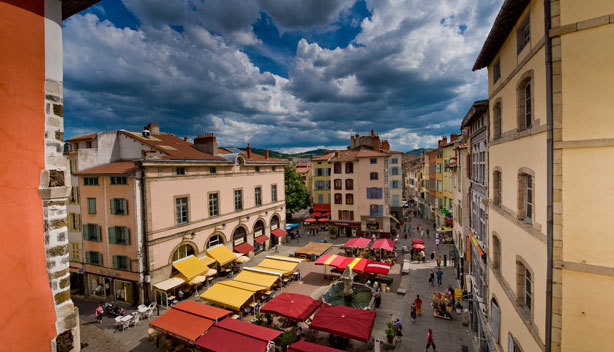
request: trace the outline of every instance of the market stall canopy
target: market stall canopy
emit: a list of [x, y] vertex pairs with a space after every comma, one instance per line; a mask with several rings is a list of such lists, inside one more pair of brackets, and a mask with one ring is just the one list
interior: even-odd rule
[[301, 340], [288, 346], [287, 352], [342, 352], [344, 351], [333, 348], [312, 343], [304, 341], [305, 340]]
[[414, 239], [413, 241], [412, 239], [412, 244], [424, 244], [424, 241], [420, 239]]
[[319, 217], [320, 217], [323, 215], [319, 212], [315, 212], [309, 215], [309, 216], [314, 218]]
[[344, 244], [341, 246], [346, 248], [349, 247], [366, 248], [370, 242], [370, 239], [365, 238], [361, 237], [357, 237], [349, 240]]
[[414, 244], [411, 246], [415, 249], [419, 250], [423, 250], [425, 249], [425, 245], [421, 244]]
[[236, 255], [222, 244], [210, 248], [207, 250], [207, 254], [216, 260], [220, 265], [224, 265], [229, 263], [233, 261], [237, 258]]
[[373, 245], [372, 244], [371, 249], [381, 249], [389, 251], [393, 251], [394, 249], [395, 242], [389, 239], [378, 239], [380, 240], [375, 241]]
[[269, 237], [265, 235], [261, 235], [261, 236], [256, 237], [255, 236], [254, 241], [262, 245], [263, 244], [268, 240], [269, 240]]
[[280, 277], [280, 275], [271, 273], [265, 273], [259, 270], [257, 271], [247, 270], [251, 268], [246, 268], [235, 276], [234, 280], [257, 285], [265, 286], [269, 289]]
[[315, 262], [315, 265], [336, 266], [342, 263], [347, 257], [343, 256], [335, 255], [323, 255]]
[[340, 270], [344, 270], [355, 258], [351, 257], [345, 257], [344, 259], [336, 264], [335, 267]]
[[376, 312], [338, 305], [337, 306], [323, 305], [316, 313], [312, 321], [309, 325], [310, 329], [328, 332], [340, 336], [361, 341], [366, 342], [371, 338], [371, 333], [376, 316]]
[[187, 282], [197, 276], [205, 274], [209, 269], [209, 267], [192, 255], [177, 261], [173, 262], [173, 267], [179, 271], [185, 278]]
[[267, 268], [279, 270], [283, 270], [284, 274], [288, 274], [296, 269], [300, 262], [297, 260], [293, 260], [278, 258], [268, 256], [258, 264], [258, 267], [263, 268]]
[[189, 300], [187, 300], [174, 306], [171, 308], [183, 311], [189, 313], [201, 316], [215, 321], [228, 315], [233, 312], [228, 310]]
[[306, 256], [310, 256], [314, 253], [317, 257], [321, 255], [329, 249], [332, 245], [331, 243], [311, 242], [310, 242], [301, 248], [295, 251], [295, 255], [297, 256], [301, 255]]
[[234, 319], [224, 319], [224, 320], [212, 326], [208, 333], [198, 339], [194, 344], [206, 351], [225, 352], [246, 351], [266, 351], [269, 342], [277, 338], [283, 332], [267, 328]]
[[192, 343], [212, 326], [217, 320], [230, 314], [230, 311], [214, 307], [193, 301], [186, 301], [172, 307], [169, 311], [151, 322], [150, 325], [155, 329], [172, 336]]
[[325, 212], [320, 216], [329, 217], [331, 216], [331, 212]]
[[243, 255], [237, 257], [236, 261], [240, 263], [247, 263], [250, 259], [250, 258]]
[[319, 218], [318, 221], [321, 222], [328, 222], [331, 221], [327, 218]]
[[348, 265], [353, 271], [362, 272], [363, 272], [367, 264], [370, 263], [370, 260], [362, 258], [353, 258], [352, 263], [351, 261]]
[[167, 280], [154, 284], [154, 288], [158, 289], [162, 291], [167, 291], [174, 288], [179, 286], [185, 283], [185, 279], [178, 277], [173, 277]]
[[279, 259], [283, 259], [292, 261], [300, 263], [300, 262], [304, 262], [307, 260], [300, 258], [287, 256], [277, 255], [273, 255], [271, 256], [266, 256], [266, 258]]
[[276, 230], [271, 231], [271, 234], [279, 238], [280, 237], [282, 237], [288, 234], [287, 233], [285, 230], [280, 229], [276, 229]]
[[220, 284], [232, 287], [237, 288], [243, 289], [251, 292], [255, 292], [268, 289], [269, 288], [261, 285], [256, 285], [239, 281], [233, 280], [229, 280], [225, 281], [217, 282]]
[[281, 293], [265, 304], [260, 311], [264, 313], [269, 313], [278, 315], [295, 320], [302, 321], [306, 320], [316, 309], [322, 305], [322, 301], [312, 299], [312, 298], [306, 295], [291, 293]]
[[238, 253], [242, 254], [246, 254], [256, 249], [255, 248], [255, 247], [250, 244], [246, 242], [245, 242], [233, 247], [233, 250]]
[[216, 262], [215, 259], [214, 259], [210, 257], [205, 255], [205, 256], [199, 258], [200, 261], [204, 263], [204, 264], [208, 266], [215, 263]]
[[303, 221], [305, 222], [316, 222], [316, 219], [312, 218], [308, 218]]
[[252, 291], [226, 285], [219, 282], [216, 283], [200, 295], [200, 298], [209, 302], [229, 308], [237, 311], [253, 296], [254, 292]]
[[386, 275], [390, 272], [391, 264], [384, 263], [380, 262], [369, 262], [365, 267], [364, 271], [370, 273], [381, 274]]

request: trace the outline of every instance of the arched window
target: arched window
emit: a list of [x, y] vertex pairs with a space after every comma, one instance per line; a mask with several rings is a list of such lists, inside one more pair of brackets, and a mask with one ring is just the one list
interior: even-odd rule
[[492, 268], [498, 273], [502, 272], [501, 271], [501, 246], [500, 241], [498, 237], [493, 235], [492, 240], [493, 243], [492, 248], [493, 252], [492, 259]]
[[518, 175], [518, 211], [517, 215], [518, 219], [523, 220], [529, 223], [532, 223], [534, 216], [533, 217], [534, 203], [534, 193], [535, 182], [532, 170], [525, 168], [521, 168]]
[[500, 101], [498, 101], [495, 105], [493, 109], [493, 138], [496, 139], [500, 138], [502, 135], [502, 105]]
[[501, 205], [502, 195], [502, 178], [501, 171], [497, 169], [493, 172], [493, 199], [494, 205]]
[[523, 75], [519, 82], [520, 82], [517, 87], [517, 117], [518, 131], [528, 130], [532, 127], [533, 121], [533, 71], [529, 71]]
[[247, 232], [243, 226], [238, 226], [233, 233], [233, 246], [236, 246], [242, 243], [246, 242]]
[[188, 256], [196, 254], [196, 250], [193, 245], [189, 244], [190, 243], [186, 243], [181, 245], [177, 248], [173, 254], [172, 259], [172, 261], [175, 261], [184, 258]]
[[254, 237], [256, 237], [260, 236], [264, 234], [265, 226], [263, 221], [262, 220], [258, 220], [254, 225]]
[[209, 248], [219, 244], [223, 244], [224, 242], [224, 240], [222, 236], [218, 234], [213, 234], [215, 235], [210, 236], [207, 242], [206, 248]]
[[280, 224], [279, 217], [276, 215], [274, 215], [271, 220], [271, 224], [270, 227], [271, 231], [272, 231], [279, 228]]

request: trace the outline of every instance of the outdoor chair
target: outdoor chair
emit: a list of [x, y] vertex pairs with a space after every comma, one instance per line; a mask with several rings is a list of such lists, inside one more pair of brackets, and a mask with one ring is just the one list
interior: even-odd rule
[[131, 320], [127, 320], [129, 321], [121, 321], [121, 330], [123, 331], [129, 329]]
[[140, 319], [140, 313], [136, 312], [133, 312], [132, 314], [133, 318], [130, 322], [135, 326], [139, 323]]
[[155, 308], [152, 307], [148, 308], [148, 309], [146, 313], [146, 319], [148, 319], [152, 317], [154, 312], [154, 309]]
[[118, 329], [122, 329], [122, 325], [121, 318], [122, 318], [124, 317], [120, 315], [120, 316], [115, 317], [115, 327]]

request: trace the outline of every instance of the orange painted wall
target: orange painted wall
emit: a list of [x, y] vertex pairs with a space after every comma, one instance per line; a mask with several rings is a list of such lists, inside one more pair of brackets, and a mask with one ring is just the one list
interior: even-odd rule
[[0, 1], [0, 70], [0, 222], [0, 276], [2, 280], [0, 287], [0, 333], [1, 349], [8, 351], [47, 351], [51, 349], [51, 340], [56, 334], [55, 324], [56, 318], [53, 300], [46, 270], [41, 199], [38, 194], [41, 172], [44, 168], [44, 92], [45, 70], [44, 35], [44, 0], [16, 0], [12, 1]]

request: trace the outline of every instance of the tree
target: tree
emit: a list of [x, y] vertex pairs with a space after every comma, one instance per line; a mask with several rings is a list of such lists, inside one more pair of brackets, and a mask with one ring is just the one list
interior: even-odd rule
[[306, 208], [310, 205], [308, 192], [305, 186], [301, 181], [299, 176], [295, 169], [292, 165], [285, 165], [285, 188], [286, 212], [293, 213]]

